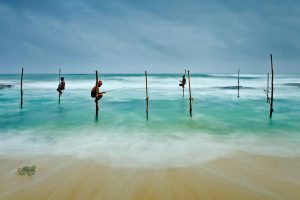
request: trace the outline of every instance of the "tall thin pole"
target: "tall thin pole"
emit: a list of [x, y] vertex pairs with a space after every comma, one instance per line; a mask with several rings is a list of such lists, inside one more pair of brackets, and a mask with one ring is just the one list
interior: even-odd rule
[[267, 92], [266, 90], [267, 96], [267, 104], [269, 101], [269, 73], [267, 73]]
[[190, 78], [190, 74], [188, 69], [188, 74], [189, 88], [189, 101], [190, 105], [189, 103], [190, 107], [189, 110], [191, 118], [192, 116], [192, 99], [193, 101], [191, 94]]
[[271, 71], [272, 75], [271, 80], [271, 92], [270, 107], [270, 118], [272, 118], [272, 114], [274, 110], [273, 109], [273, 101], [274, 85], [274, 74], [273, 65], [272, 54], [270, 54], [271, 62]]
[[24, 70], [22, 66], [21, 79], [21, 91], [20, 89], [21, 100], [20, 105], [22, 109], [23, 106], [23, 72]]
[[147, 81], [147, 72], [145, 69], [145, 73], [146, 85], [146, 117], [148, 121], [148, 116], [149, 102], [148, 90]]
[[[60, 84], [61, 73], [61, 69], [59, 69], [59, 76], [58, 83]], [[58, 103], [60, 104], [60, 98], [61, 94], [59, 92], [59, 99]]]
[[239, 75], [240, 73], [240, 69], [238, 69], [238, 96], [237, 96], [239, 99], [239, 95], [240, 83]]
[[96, 106], [96, 118], [98, 118], [98, 111], [99, 109], [97, 97], [99, 90], [97, 83], [98, 83], [98, 72], [96, 69], [96, 95], [97, 93], [96, 98], [96, 102], [95, 100]]

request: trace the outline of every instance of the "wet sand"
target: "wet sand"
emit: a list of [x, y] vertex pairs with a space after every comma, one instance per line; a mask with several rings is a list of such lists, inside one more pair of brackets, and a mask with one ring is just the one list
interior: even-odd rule
[[[244, 199], [273, 199], [299, 199], [300, 195], [300, 157], [294, 158], [286, 158], [252, 155], [240, 152], [226, 158], [221, 158], [199, 166], [190, 168], [145, 169], [133, 168], [120, 168], [102, 165], [91, 159], [78, 159], [60, 156], [38, 157], [31, 159], [18, 160], [9, 158], [0, 157], [0, 200], [40, 200], [53, 199], [57, 200], [70, 199], [105, 199], [140, 200], [147, 199], [151, 200], [156, 199], [198, 199]], [[25, 165], [37, 165], [36, 175], [32, 177], [15, 175], [16, 169]]]

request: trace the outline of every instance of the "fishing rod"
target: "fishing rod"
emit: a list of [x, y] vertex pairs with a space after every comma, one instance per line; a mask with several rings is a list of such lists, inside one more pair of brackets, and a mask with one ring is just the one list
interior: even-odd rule
[[120, 87], [119, 89], [115, 89], [102, 92], [99, 93], [103, 94], [108, 93], [114, 91], [122, 89]]
[[173, 77], [171, 78], [173, 78], [177, 80], [178, 81], [182, 81], [180, 79]]

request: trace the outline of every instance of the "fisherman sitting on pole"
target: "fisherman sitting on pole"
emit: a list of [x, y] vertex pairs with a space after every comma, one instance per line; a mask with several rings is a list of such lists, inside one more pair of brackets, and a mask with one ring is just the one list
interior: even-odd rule
[[91, 91], [91, 97], [94, 98], [95, 98], [95, 102], [96, 102], [102, 98], [103, 97], [103, 93], [104, 93], [106, 92], [101, 93], [100, 91], [99, 93], [99, 87], [103, 86], [102, 85], [102, 81], [99, 80], [96, 86], [93, 87]]
[[185, 75], [183, 75], [182, 78], [183, 79], [179, 81], [182, 82], [178, 85], [181, 86], [183, 89], [185, 87], [186, 81]]
[[65, 89], [65, 86], [64, 77], [61, 77], [61, 81], [58, 86], [57, 90], [59, 93], [59, 95], [61, 95], [63, 90]]

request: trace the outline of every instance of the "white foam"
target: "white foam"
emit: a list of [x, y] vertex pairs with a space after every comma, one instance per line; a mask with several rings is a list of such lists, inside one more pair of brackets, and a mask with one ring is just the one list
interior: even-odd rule
[[[221, 74], [214, 77], [191, 76], [191, 82], [192, 94], [194, 99], [200, 99], [204, 97], [210, 97], [235, 98], [237, 94], [237, 90], [233, 89], [222, 89], [222, 87], [237, 86], [237, 74], [227, 74], [223, 75]], [[102, 91], [120, 89], [109, 94], [111, 98], [117, 101], [127, 101], [129, 97], [132, 99], [145, 99], [145, 77], [141, 76], [108, 76], [103, 78], [103, 82]], [[154, 100], [169, 99], [178, 99], [183, 90], [178, 86], [180, 77], [172, 76], [161, 77], [161, 76], [150, 76], [148, 78], [148, 88], [150, 98]], [[267, 80], [266, 79], [266, 75], [257, 75], [241, 74], [240, 86], [247, 87], [240, 90], [240, 96], [245, 99], [260, 99], [265, 97], [264, 89], [266, 89]], [[300, 98], [300, 93], [294, 91], [300, 88], [282, 85], [286, 83], [300, 83], [300, 76], [292, 75], [275, 75], [275, 90], [274, 94], [275, 98]], [[76, 92], [84, 95], [88, 94], [95, 83], [94, 80], [82, 79], [78, 78], [78, 80], [73, 77], [69, 81], [66, 77], [66, 92], [72, 93]], [[58, 80], [49, 81], [26, 80], [23, 87], [28, 95], [31, 91], [40, 90], [55, 90], [58, 84]], [[20, 85], [17, 83], [13, 89], [19, 90]], [[186, 87], [186, 95], [188, 92], [188, 87]], [[39, 92], [41, 96], [44, 93]]]
[[183, 137], [184, 133], [177, 133], [167, 136], [152, 136], [147, 133], [136, 133], [128, 135], [125, 133], [115, 133], [103, 132], [87, 130], [72, 135], [61, 137], [38, 136], [37, 134], [25, 133], [1, 136], [0, 145], [0, 155], [12, 157], [25, 157], [55, 155], [64, 155], [73, 156], [80, 159], [92, 159], [104, 165], [108, 165], [121, 167], [158, 168], [181, 167], [189, 167], [198, 166], [202, 164], [218, 158], [228, 156], [237, 151], [243, 151], [262, 155], [281, 156], [285, 157], [300, 156], [300, 148], [292, 145], [291, 140], [281, 137], [259, 137], [252, 134], [233, 134], [225, 136], [217, 136], [204, 133], [192, 134]]

